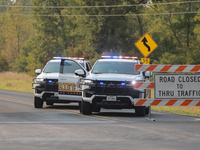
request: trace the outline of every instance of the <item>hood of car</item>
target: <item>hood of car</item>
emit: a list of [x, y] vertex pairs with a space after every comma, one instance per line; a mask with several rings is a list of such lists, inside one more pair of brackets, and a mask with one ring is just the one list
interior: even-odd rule
[[119, 74], [104, 73], [102, 74], [91, 74], [86, 77], [86, 79], [92, 80], [96, 80], [109, 81], [127, 81], [140, 80], [144, 80], [143, 76], [141, 74], [137, 75], [120, 74]]
[[59, 73], [41, 73], [41, 74], [37, 76], [37, 78], [50, 79], [58, 79]]

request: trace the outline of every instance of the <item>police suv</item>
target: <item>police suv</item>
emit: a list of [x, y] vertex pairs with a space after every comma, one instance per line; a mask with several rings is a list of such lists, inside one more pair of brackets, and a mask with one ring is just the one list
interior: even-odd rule
[[82, 88], [82, 101], [80, 109], [80, 112], [85, 115], [89, 115], [93, 112], [100, 112], [100, 108], [111, 109], [135, 109], [135, 114], [138, 116], [143, 116], [149, 113], [148, 109], [144, 106], [134, 106], [134, 98], [145, 98], [146, 94], [146, 89], [134, 89], [134, 84], [137, 82], [144, 82], [149, 77], [149, 73], [145, 72], [135, 71], [135, 64], [140, 64], [140, 60], [135, 60], [135, 57], [112, 56], [102, 56], [103, 58], [96, 61], [92, 69], [88, 75], [84, 74], [81, 70], [76, 70], [75, 74], [86, 77], [81, 80]]
[[[79, 58], [75, 57], [71, 58], [65, 57], [54, 57], [54, 59], [48, 61], [43, 70], [42, 72], [41, 69], [36, 69], [35, 73], [39, 76], [33, 79], [32, 86], [34, 90], [34, 104], [35, 108], [42, 108], [45, 101], [47, 105], [52, 105], [55, 103], [62, 103], [79, 102], [82, 100], [81, 97], [81, 91], [77, 90], [76, 85], [80, 77], [74, 74], [75, 70], [79, 69], [83, 69], [85, 74], [87, 74], [87, 72], [91, 70], [92, 66], [90, 61], [84, 60], [84, 58]], [[68, 82], [64, 82], [66, 81], [62, 79], [64, 78], [62, 77], [67, 78], [71, 80]], [[59, 82], [58, 80], [59, 77]], [[73, 95], [76, 94], [75, 96]]]

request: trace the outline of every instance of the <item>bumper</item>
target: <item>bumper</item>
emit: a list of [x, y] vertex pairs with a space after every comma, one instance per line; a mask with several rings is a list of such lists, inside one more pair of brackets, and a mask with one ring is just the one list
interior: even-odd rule
[[[103, 108], [114, 109], [127, 109], [134, 108], [134, 98], [132, 96], [122, 95], [118, 95], [116, 96], [116, 100], [112, 101], [110, 101], [106, 100], [107, 95], [93, 95], [90, 97], [85, 97], [83, 93], [82, 100], [90, 103], [93, 105], [98, 106]], [[141, 93], [137, 96], [140, 98], [144, 98], [144, 93]]]
[[[82, 97], [83, 100], [87, 102], [91, 103], [94, 101], [92, 100], [99, 99], [97, 98], [104, 100], [102, 101], [106, 100], [106, 96], [108, 95], [93, 95], [90, 97]], [[130, 100], [132, 105], [133, 103], [134, 105], [134, 99], [130, 96], [122, 96], [118, 95], [117, 98], [117, 100], [124, 99], [125, 98]]]
[[38, 97], [42, 99], [51, 98], [57, 98], [58, 100], [58, 92], [50, 91], [44, 91], [40, 93], [34, 93], [34, 96]]

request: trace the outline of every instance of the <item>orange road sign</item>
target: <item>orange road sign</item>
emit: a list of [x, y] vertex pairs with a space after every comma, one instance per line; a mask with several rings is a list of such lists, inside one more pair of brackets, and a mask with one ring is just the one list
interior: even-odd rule
[[157, 44], [147, 32], [143, 37], [136, 42], [135, 45], [138, 49], [143, 55], [144, 57], [148, 57], [158, 46]]

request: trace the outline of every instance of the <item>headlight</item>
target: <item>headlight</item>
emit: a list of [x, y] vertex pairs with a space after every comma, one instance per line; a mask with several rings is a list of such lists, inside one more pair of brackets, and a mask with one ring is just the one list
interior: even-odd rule
[[83, 81], [84, 89], [89, 89], [96, 84], [94, 82], [93, 80], [85, 80]]
[[134, 87], [134, 86], [137, 81], [133, 80], [133, 81], [128, 83], [126, 86], [130, 87]]
[[37, 83], [40, 83], [45, 81], [46, 80], [42, 78], [38, 78], [34, 81]]
[[132, 81], [132, 84], [135, 85], [136, 81], [134, 81], [136, 80]]
[[83, 83], [86, 84], [90, 84], [94, 82], [91, 80], [84, 80]]

